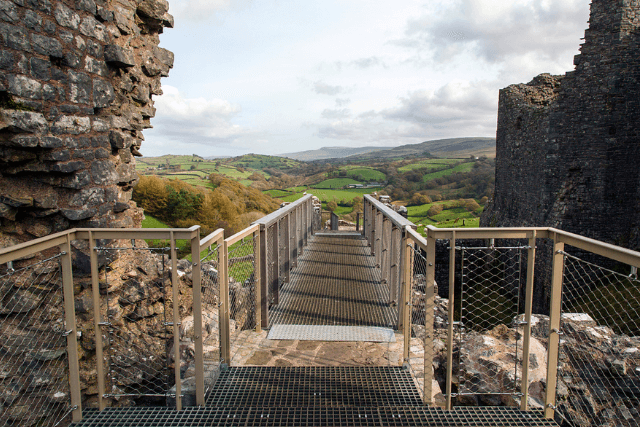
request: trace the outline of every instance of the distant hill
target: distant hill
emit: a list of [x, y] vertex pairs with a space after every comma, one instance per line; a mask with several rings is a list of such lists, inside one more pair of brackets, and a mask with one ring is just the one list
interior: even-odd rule
[[280, 156], [305, 161], [310, 161], [326, 159], [348, 158], [354, 160], [365, 160], [402, 158], [410, 156], [430, 154], [437, 157], [460, 158], [467, 158], [471, 156], [485, 156], [495, 158], [495, 138], [477, 137], [467, 137], [465, 138], [454, 138], [426, 141], [421, 143], [404, 145], [392, 148], [376, 147], [324, 147], [320, 149], [284, 154]]
[[225, 164], [231, 165], [237, 167], [252, 168], [250, 169], [261, 170], [265, 168], [285, 169], [298, 166], [299, 162], [293, 159], [279, 156], [274, 156], [255, 154], [252, 153], [225, 160]]
[[495, 138], [475, 137], [469, 137], [465, 138], [455, 138], [427, 141], [421, 143], [404, 145], [380, 151], [359, 154], [347, 157], [348, 159], [357, 160], [365, 160], [403, 158], [409, 156], [421, 156], [427, 153], [437, 157], [450, 158], [467, 158], [470, 156], [486, 156], [491, 158], [495, 157]]
[[385, 150], [388, 148], [382, 147], [376, 147], [371, 146], [367, 147], [325, 147], [315, 150], [308, 150], [299, 152], [282, 154], [280, 156], [302, 161], [312, 161], [325, 159], [340, 158], [381, 150]]

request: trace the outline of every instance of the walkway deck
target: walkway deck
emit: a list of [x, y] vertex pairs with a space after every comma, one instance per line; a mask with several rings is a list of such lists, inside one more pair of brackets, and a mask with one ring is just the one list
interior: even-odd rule
[[397, 308], [389, 305], [389, 291], [386, 285], [381, 284], [380, 269], [376, 268], [375, 261], [365, 239], [358, 233], [341, 232], [339, 233], [319, 233], [311, 237], [303, 255], [299, 258], [297, 267], [292, 270], [290, 281], [280, 289], [280, 303], [272, 308], [270, 314], [270, 325], [284, 324], [289, 325], [326, 325], [371, 326], [395, 328], [397, 321]]
[[[451, 411], [423, 405], [411, 371], [390, 363], [386, 366], [371, 366], [364, 362], [359, 366], [343, 366], [344, 359], [338, 350], [331, 355], [339, 360], [332, 366], [301, 366], [310, 363], [294, 366], [234, 366], [222, 372], [206, 398], [206, 405], [202, 407], [189, 407], [180, 412], [166, 407], [140, 408], [109, 408], [101, 412], [92, 409], [84, 410], [85, 418], [77, 427], [155, 426], [164, 427], [243, 426], [471, 426], [483, 427], [514, 426], [549, 427], [558, 426], [551, 420], [545, 420], [540, 411], [520, 411], [514, 408], [461, 408]], [[379, 271], [364, 239], [357, 233], [319, 233], [311, 238], [290, 277], [290, 282], [280, 289], [280, 303], [272, 308], [270, 314], [271, 325], [322, 325], [363, 326], [396, 328], [397, 308], [390, 305], [388, 287], [381, 283]], [[264, 340], [254, 346], [254, 355], [246, 363], [256, 365], [262, 353], [280, 353], [279, 344], [291, 345], [295, 341]], [[308, 341], [297, 348], [302, 360], [311, 348], [321, 343]], [[293, 357], [280, 362], [289, 364], [297, 359]], [[241, 334], [261, 335], [247, 329]], [[322, 352], [310, 357], [317, 363], [319, 356]]]

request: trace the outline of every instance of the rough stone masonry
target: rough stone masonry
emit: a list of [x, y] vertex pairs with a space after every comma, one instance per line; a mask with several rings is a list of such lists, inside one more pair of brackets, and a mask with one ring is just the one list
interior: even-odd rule
[[562, 76], [540, 75], [527, 84], [512, 85], [500, 91], [498, 117], [495, 197], [481, 218], [481, 226], [551, 226], [633, 249], [640, 249], [640, 31], [640, 0], [592, 0], [589, 24], [579, 54], [574, 57], [575, 70]]
[[173, 66], [173, 54], [158, 46], [163, 27], [173, 27], [173, 17], [169, 14], [167, 0], [0, 0], [0, 230], [1, 246], [42, 236], [71, 227], [139, 227], [143, 215], [131, 199], [132, 188], [137, 181], [134, 156], [140, 156], [143, 129], [151, 127], [149, 119], [155, 115], [152, 96], [162, 94], [160, 81]]

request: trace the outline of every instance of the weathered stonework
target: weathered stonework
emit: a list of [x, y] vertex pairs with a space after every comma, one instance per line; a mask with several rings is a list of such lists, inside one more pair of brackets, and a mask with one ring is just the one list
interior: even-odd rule
[[139, 227], [142, 215], [131, 198], [132, 189], [138, 179], [135, 170], [135, 156], [139, 156], [143, 129], [151, 127], [150, 119], [155, 113], [151, 96], [161, 94], [160, 78], [166, 76], [173, 65], [173, 53], [159, 47], [159, 33], [174, 24], [166, 0], [0, 0], [0, 232], [14, 242], [39, 237], [71, 227]]
[[575, 70], [562, 76], [540, 75], [529, 83], [510, 86], [500, 91], [498, 118], [495, 196], [481, 218], [481, 226], [552, 226], [607, 242], [635, 249], [640, 248], [640, 143], [638, 128], [640, 121], [640, 34], [640, 0], [592, 0], [589, 25], [580, 52], [574, 59]]

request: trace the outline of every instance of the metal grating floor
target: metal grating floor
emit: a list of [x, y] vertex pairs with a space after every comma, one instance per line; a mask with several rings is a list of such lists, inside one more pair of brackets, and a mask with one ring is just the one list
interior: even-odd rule
[[366, 407], [362, 408], [346, 407], [311, 408], [269, 407], [236, 407], [226, 408], [204, 407], [191, 407], [179, 412], [168, 408], [109, 408], [101, 412], [91, 409], [84, 411], [84, 421], [73, 425], [80, 427], [194, 427], [217, 426], [290, 426], [302, 427], [313, 426], [399, 426], [466, 427], [559, 427], [551, 420], [544, 419], [541, 411], [531, 411], [525, 412], [512, 408], [501, 407], [489, 408], [462, 408], [451, 411], [446, 411], [439, 408], [421, 407]]
[[464, 407], [450, 411], [424, 406], [409, 372], [399, 367], [233, 367], [222, 372], [207, 399], [205, 407], [190, 407], [179, 412], [172, 408], [161, 407], [131, 408], [110, 408], [101, 412], [93, 409], [85, 410], [83, 420], [75, 427], [193, 427], [216, 426], [354, 426], [379, 426], [486, 427], [558, 427], [553, 421], [544, 419], [541, 411], [521, 411], [516, 408], [500, 407]]
[[381, 282], [380, 269], [375, 267], [375, 261], [365, 240], [360, 234], [354, 233], [327, 234], [311, 236], [303, 255], [299, 258], [297, 267], [291, 271], [290, 282], [283, 285], [280, 291], [280, 303], [270, 308], [270, 325], [282, 324], [289, 325], [324, 325], [396, 327], [397, 309], [389, 304], [389, 288]]
[[207, 399], [207, 405], [215, 406], [240, 407], [249, 406], [253, 407], [270, 406], [324, 407], [343, 406], [359, 407], [372, 406], [420, 406], [422, 402], [410, 372], [399, 367], [318, 367], [234, 367], [222, 372]]
[[297, 340], [320, 341], [348, 341], [352, 342], [356, 341], [375, 342], [396, 342], [394, 330], [389, 328], [357, 326], [319, 325], [285, 325], [277, 324], [271, 326], [269, 333], [267, 338], [271, 340]]

